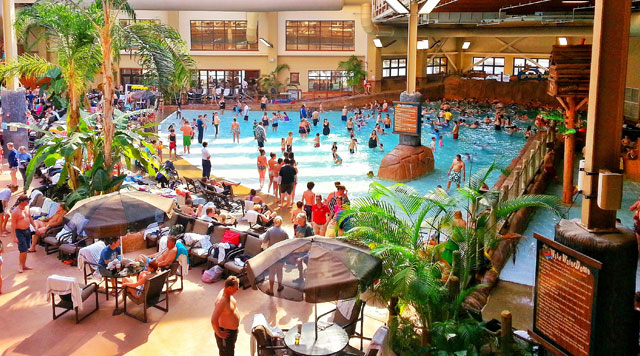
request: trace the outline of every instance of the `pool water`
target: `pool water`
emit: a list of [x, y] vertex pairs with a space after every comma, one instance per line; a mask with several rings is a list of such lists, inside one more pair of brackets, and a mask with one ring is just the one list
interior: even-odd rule
[[[339, 180], [346, 186], [350, 197], [358, 197], [366, 194], [370, 182], [377, 181], [389, 186], [393, 182], [366, 177], [369, 171], [377, 172], [381, 159], [398, 144], [398, 136], [393, 134], [378, 135], [385, 152], [368, 148], [368, 138], [375, 125], [375, 117], [370, 118], [365, 126], [355, 132], [359, 145], [355, 155], [348, 152], [349, 136], [339, 111], [323, 112], [318, 126], [313, 128], [307, 139], [300, 138], [298, 132], [299, 112], [288, 112], [291, 122], [280, 121], [277, 132], [273, 132], [270, 126], [267, 131], [266, 156], [273, 151], [281, 158], [281, 138], [294, 131], [293, 150], [298, 167], [298, 186], [295, 193], [297, 198], [301, 197], [308, 181], [315, 181], [314, 192], [326, 195], [334, 190], [333, 182]], [[443, 137], [443, 147], [437, 147], [435, 154], [435, 170], [426, 176], [406, 183], [424, 193], [438, 185], [446, 186], [448, 170], [456, 154], [462, 154], [466, 164], [468, 177], [479, 169], [488, 166], [495, 161], [506, 167], [526, 142], [522, 131], [511, 135], [502, 131], [495, 131], [492, 125], [473, 129], [461, 127], [459, 140], [453, 140], [449, 128], [440, 129]], [[214, 138], [215, 128], [211, 125], [212, 111], [184, 110], [182, 116], [192, 122], [200, 114], [208, 114], [208, 126], [203, 137], [209, 144], [209, 150], [212, 155], [212, 175], [240, 182], [251, 188], [259, 188], [259, 178], [256, 165], [258, 152], [252, 129], [254, 120], [260, 120], [263, 113], [259, 111], [251, 111], [247, 123], [240, 116], [238, 121], [241, 127], [240, 144], [233, 143], [230, 129], [235, 112], [228, 110], [221, 117], [219, 138]], [[171, 123], [176, 127], [178, 154], [182, 154], [182, 134], [174, 112], [162, 122], [159, 128], [164, 147], [168, 147], [168, 127]], [[191, 153], [182, 157], [192, 164], [201, 168], [201, 145], [197, 143], [197, 136], [192, 142]], [[338, 153], [343, 160], [343, 165], [335, 165], [332, 158], [331, 147], [334, 141], [338, 143]], [[428, 146], [432, 136], [432, 129], [423, 124], [422, 143]], [[329, 136], [322, 135], [322, 122], [326, 117], [332, 126]], [[476, 118], [466, 117], [467, 122], [481, 120], [485, 115], [495, 116], [490, 108]], [[321, 136], [321, 146], [315, 149], [312, 139], [318, 132]], [[498, 179], [498, 172], [488, 181], [489, 187]], [[525, 128], [532, 122], [516, 122], [519, 127]], [[536, 112], [529, 112], [528, 117], [535, 117]], [[267, 190], [268, 178], [263, 191]], [[454, 111], [454, 120], [459, 116]]]

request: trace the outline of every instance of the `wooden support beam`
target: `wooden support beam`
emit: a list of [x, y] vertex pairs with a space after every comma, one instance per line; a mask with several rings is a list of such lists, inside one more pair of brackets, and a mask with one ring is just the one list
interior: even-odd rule
[[[564, 152], [563, 181], [563, 202], [567, 204], [571, 203], [573, 196], [574, 189], [573, 182], [573, 170], [575, 146], [575, 134], [569, 134], [564, 136], [565, 144]], [[567, 129], [575, 129], [576, 101], [577, 100], [573, 97], [566, 98], [567, 104], [562, 106], [566, 108], [566, 116], [565, 125]], [[559, 98], [557, 99], [562, 103], [564, 101]]]

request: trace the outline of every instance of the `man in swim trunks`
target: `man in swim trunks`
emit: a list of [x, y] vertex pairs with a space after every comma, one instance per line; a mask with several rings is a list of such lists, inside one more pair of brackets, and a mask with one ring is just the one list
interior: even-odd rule
[[460, 184], [465, 181], [466, 177], [465, 166], [464, 162], [461, 159], [461, 155], [457, 154], [448, 172], [449, 179], [448, 181], [446, 190], [448, 191], [452, 181], [456, 184], [457, 188], [460, 188]]
[[16, 204], [11, 213], [11, 219], [19, 251], [19, 273], [21, 273], [25, 270], [30, 270], [33, 268], [26, 266], [26, 262], [28, 250], [32, 242], [32, 234], [29, 226], [37, 227], [27, 208], [30, 199], [24, 194], [18, 197]]
[[341, 119], [343, 121], [347, 121], [347, 112], [348, 114], [347, 106], [345, 105], [342, 110]]
[[353, 118], [349, 118], [346, 124], [347, 128], [347, 130], [349, 133], [353, 132], [353, 127], [354, 125]]
[[452, 129], [453, 139], [457, 140], [459, 135], [459, 129], [460, 129], [459, 125], [459, 121], [455, 121], [454, 123], [454, 127]]
[[185, 120], [180, 130], [183, 132], [183, 154], [191, 153], [190, 152], [191, 138], [194, 132], [193, 129], [189, 123]]

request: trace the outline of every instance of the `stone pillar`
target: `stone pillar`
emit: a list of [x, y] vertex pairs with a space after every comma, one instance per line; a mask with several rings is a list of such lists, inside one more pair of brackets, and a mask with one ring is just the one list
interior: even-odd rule
[[[585, 167], [586, 172], [598, 172], [603, 169], [619, 173], [620, 143], [622, 133], [624, 92], [627, 68], [631, 5], [631, 0], [608, 1], [597, 0], [595, 7], [590, 84], [589, 91]], [[598, 207], [596, 199], [584, 199], [582, 205], [582, 223], [589, 231], [614, 229], [616, 222], [616, 210], [603, 210]], [[584, 181], [584, 194], [597, 195], [598, 175], [586, 175]]]
[[634, 308], [634, 301], [638, 252], [637, 243], [634, 233], [619, 223], [616, 227], [619, 232], [611, 233], [591, 233], [584, 229], [579, 220], [561, 220], [555, 230], [555, 240], [560, 243], [584, 254], [601, 262], [602, 266], [599, 275], [595, 304], [596, 312], [592, 337], [592, 356], [617, 356], [636, 355], [638, 347], [638, 328], [637, 313]]
[[[26, 114], [27, 109], [25, 95], [25, 91], [22, 87], [17, 90], [13, 90], [3, 89], [0, 94], [2, 103], [2, 110], [3, 114], [2, 121], [4, 123], [26, 123]], [[26, 129], [7, 128], [3, 131], [4, 151], [7, 154], [6, 143], [13, 142], [16, 149], [21, 146], [28, 147], [28, 134]]]

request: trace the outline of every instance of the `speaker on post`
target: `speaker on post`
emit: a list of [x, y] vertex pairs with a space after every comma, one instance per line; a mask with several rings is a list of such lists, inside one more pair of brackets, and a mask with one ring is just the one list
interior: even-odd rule
[[620, 209], [622, 201], [622, 197], [623, 175], [619, 173], [615, 173], [603, 170], [599, 172], [597, 203], [599, 208], [605, 210], [616, 210]]

